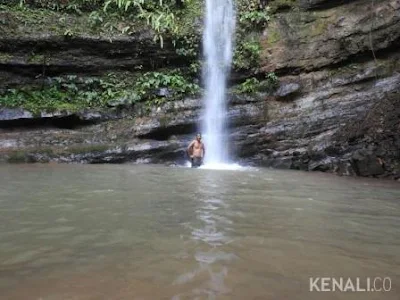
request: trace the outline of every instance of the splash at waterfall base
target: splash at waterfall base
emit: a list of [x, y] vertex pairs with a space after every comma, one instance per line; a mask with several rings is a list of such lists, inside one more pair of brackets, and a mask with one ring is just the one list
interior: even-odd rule
[[244, 170], [249, 168], [247, 167], [241, 166], [240, 164], [234, 163], [225, 163], [215, 164], [209, 163], [211, 164], [206, 164], [200, 167], [200, 169], [215, 170], [228, 170], [232, 171], [239, 170]]

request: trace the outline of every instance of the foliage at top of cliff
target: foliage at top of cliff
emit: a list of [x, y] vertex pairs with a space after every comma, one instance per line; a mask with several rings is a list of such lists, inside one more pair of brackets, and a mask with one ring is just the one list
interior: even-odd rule
[[[71, 109], [83, 106], [95, 107], [102, 106], [119, 99], [128, 99], [130, 103], [144, 101], [155, 104], [159, 101], [165, 101], [166, 97], [155, 97], [152, 91], [173, 85], [171, 96], [175, 99], [189, 94], [196, 94], [199, 90], [195, 78], [199, 77], [201, 65], [200, 56], [202, 30], [203, 24], [202, 20], [204, 1], [200, 0], [0, 0], [0, 36], [17, 39], [27, 37], [34, 39], [47, 35], [62, 36], [66, 39], [77, 37], [99, 36], [107, 39], [111, 42], [119, 37], [143, 33], [146, 37], [150, 35], [159, 46], [175, 49], [176, 53], [184, 58], [187, 66], [172, 76], [169, 71], [152, 69], [132, 72], [153, 71], [144, 77], [142, 81], [134, 79], [134, 87], [127, 84], [120, 85], [113, 82], [111, 86], [106, 87], [103, 83], [108, 82], [110, 78], [104, 78], [104, 74], [99, 77], [100, 83], [94, 87], [89, 77], [86, 82], [73, 82], [68, 84], [57, 82], [57, 78], [43, 77], [44, 81], [53, 82], [42, 86], [27, 86], [20, 89], [14, 87], [3, 93], [0, 105], [13, 106], [28, 106], [30, 110], [63, 107]], [[248, 77], [258, 72], [261, 48], [259, 40], [261, 33], [270, 22], [271, 12], [265, 1], [255, 0], [236, 0], [237, 18], [236, 46], [233, 65], [236, 71], [245, 71]], [[18, 55], [28, 56], [27, 64], [42, 65], [44, 70], [50, 63], [44, 59], [46, 55], [43, 49], [38, 49], [33, 52], [29, 49], [23, 49], [27, 52]], [[256, 85], [260, 84], [254, 77], [243, 84], [242, 92], [257, 89]], [[16, 55], [10, 52], [0, 52], [0, 62], [6, 63]], [[145, 88], [148, 82], [154, 82], [154, 86]]]
[[71, 37], [77, 35], [99, 35], [111, 38], [122, 35], [129, 35], [146, 30], [152, 32], [156, 41], [163, 46], [166, 35], [171, 40], [178, 40], [181, 36], [193, 34], [196, 29], [192, 22], [201, 15], [201, 2], [191, 0], [159, 0], [155, 1], [141, 0], [61, 0], [57, 1], [51, 0], [0, 0], [0, 24], [1, 22], [0, 34], [19, 36], [35, 34], [46, 34], [62, 35]]
[[[94, 35], [104, 36], [110, 39], [146, 31], [151, 32], [154, 40], [163, 48], [166, 42], [175, 47], [178, 53], [184, 56], [197, 59], [199, 55], [204, 1], [200, 0], [56, 0], [0, 0], [0, 24], [1, 22], [0, 34], [11, 36], [31, 36], [47, 34], [54, 35], [63, 35], [67, 37]], [[259, 31], [266, 27], [270, 19], [269, 7], [259, 0], [236, 0], [238, 27], [236, 39], [237, 49], [235, 57], [235, 67], [239, 69], [250, 69], [257, 65], [259, 53], [257, 37]]]
[[271, 18], [270, 7], [266, 5], [266, 1], [254, 0], [237, 0], [236, 4], [237, 8], [237, 14], [238, 24], [236, 32], [236, 49], [235, 49], [233, 65], [236, 70], [249, 70], [256, 72], [259, 65], [261, 48], [259, 40], [260, 38], [260, 34], [268, 25]]

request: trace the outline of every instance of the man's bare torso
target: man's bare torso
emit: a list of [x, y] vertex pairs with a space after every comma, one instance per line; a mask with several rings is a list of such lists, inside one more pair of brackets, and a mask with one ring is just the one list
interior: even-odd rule
[[192, 151], [191, 156], [194, 157], [203, 157], [203, 151], [204, 147], [203, 143], [196, 140], [194, 140], [192, 146]]

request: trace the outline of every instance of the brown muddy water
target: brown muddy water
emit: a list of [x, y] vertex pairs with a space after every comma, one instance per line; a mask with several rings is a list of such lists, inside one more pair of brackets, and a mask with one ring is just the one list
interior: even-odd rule
[[[338, 177], [326, 174], [256, 169], [225, 171], [141, 165], [4, 165], [0, 167], [0, 299], [32, 300], [162, 299], [400, 299], [400, 186], [398, 182]], [[369, 278], [390, 278], [391, 286], [390, 291], [361, 292], [344, 291], [326, 292], [310, 291], [310, 277], [349, 278], [355, 283], [358, 277], [363, 283]]]

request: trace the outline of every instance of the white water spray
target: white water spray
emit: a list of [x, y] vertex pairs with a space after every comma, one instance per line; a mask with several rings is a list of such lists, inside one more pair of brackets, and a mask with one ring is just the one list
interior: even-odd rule
[[205, 27], [203, 41], [204, 52], [206, 59], [204, 71], [205, 87], [206, 87], [205, 98], [205, 112], [202, 124], [202, 130], [206, 149], [205, 166], [214, 166], [228, 163], [226, 116], [227, 112], [226, 97], [226, 86], [227, 76], [230, 71], [232, 59], [233, 36], [235, 29], [235, 16], [233, 0], [206, 0], [206, 10]]

